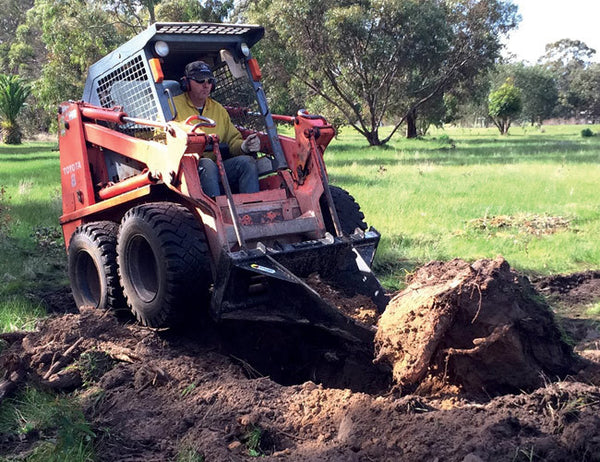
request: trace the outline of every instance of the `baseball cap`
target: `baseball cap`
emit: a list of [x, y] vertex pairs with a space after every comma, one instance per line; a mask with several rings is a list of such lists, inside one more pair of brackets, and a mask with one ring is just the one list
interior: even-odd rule
[[214, 76], [211, 69], [209, 65], [203, 61], [195, 61], [186, 65], [185, 70], [185, 76], [190, 79], [198, 80], [205, 79], [210, 79], [214, 80]]

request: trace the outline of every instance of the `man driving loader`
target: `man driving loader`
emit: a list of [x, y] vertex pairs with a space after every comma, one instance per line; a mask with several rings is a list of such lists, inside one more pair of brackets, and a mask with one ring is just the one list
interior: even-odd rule
[[[209, 133], [218, 135], [220, 142], [226, 145], [221, 151], [228, 180], [236, 193], [253, 193], [259, 191], [258, 175], [255, 158], [248, 154], [257, 152], [260, 148], [260, 141], [256, 133], [243, 139], [241, 134], [233, 124], [226, 109], [219, 103], [210, 97], [211, 93], [215, 86], [215, 78], [209, 65], [203, 61], [195, 61], [186, 65], [184, 75], [181, 81], [183, 93], [174, 98], [177, 114], [175, 121], [182, 122], [191, 116], [201, 115], [215, 121], [216, 126], [210, 129]], [[214, 154], [210, 151], [205, 151], [199, 162], [199, 173], [203, 190], [208, 196], [213, 197], [223, 194]]]

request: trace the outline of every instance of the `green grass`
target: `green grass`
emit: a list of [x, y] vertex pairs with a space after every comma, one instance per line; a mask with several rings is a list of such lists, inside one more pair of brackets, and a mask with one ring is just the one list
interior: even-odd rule
[[596, 303], [591, 304], [587, 309], [585, 314], [591, 317], [593, 317], [597, 319], [600, 318], [600, 302], [596, 302]]
[[[396, 288], [406, 273], [430, 260], [446, 260], [456, 257], [472, 260], [503, 255], [514, 268], [530, 274], [546, 274], [579, 271], [600, 266], [600, 249], [594, 240], [600, 229], [600, 196], [595, 192], [600, 181], [600, 137], [581, 138], [581, 126], [553, 127], [538, 129], [515, 127], [506, 138], [491, 129], [460, 129], [434, 130], [426, 138], [415, 140], [394, 139], [387, 147], [367, 147], [358, 134], [345, 133], [326, 150], [326, 159], [332, 182], [350, 191], [361, 205], [369, 223], [379, 230], [383, 236], [375, 266], [383, 275], [386, 284]], [[512, 223], [519, 217], [545, 218], [548, 223], [560, 220], [568, 223], [568, 227], [532, 232], [525, 227], [511, 226], [494, 229], [474, 227], [472, 221], [501, 216]], [[594, 125], [593, 131], [598, 133], [600, 127]]]
[[40, 294], [66, 284], [65, 259], [58, 218], [61, 213], [59, 158], [55, 143], [28, 143], [20, 146], [0, 145], [0, 314], [0, 329], [4, 331], [32, 324], [30, 320], [40, 316]]
[[94, 459], [94, 454], [92, 442], [95, 435], [87, 423], [77, 404], [70, 398], [41, 391], [33, 387], [27, 387], [18, 393], [15, 397], [4, 400], [0, 403], [0, 437], [12, 436], [17, 438], [30, 439], [37, 441], [26, 454], [21, 454], [12, 458], [0, 456], [1, 461], [24, 460], [31, 462], [60, 462], [64, 461], [81, 462], [89, 461]]
[[32, 330], [35, 326], [36, 321], [46, 315], [45, 311], [40, 304], [28, 300], [21, 296], [14, 296], [10, 298], [8, 297], [3, 300], [3, 304], [0, 310], [0, 332], [6, 332], [22, 330]]

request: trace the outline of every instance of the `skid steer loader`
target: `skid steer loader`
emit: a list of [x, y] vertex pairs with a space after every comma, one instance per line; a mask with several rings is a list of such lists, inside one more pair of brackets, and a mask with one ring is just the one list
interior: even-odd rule
[[[389, 299], [370, 269], [380, 236], [374, 228], [368, 229], [358, 204], [345, 190], [329, 184], [322, 154], [336, 133], [323, 117], [300, 110], [294, 117], [271, 114], [261, 82], [261, 71], [250, 50], [263, 36], [264, 28], [252, 25], [190, 23], [156, 23], [90, 67], [82, 100], [63, 102], [58, 111], [63, 214], [60, 218], [67, 250], [71, 289], [77, 305], [111, 309], [129, 308], [143, 325], [158, 327], [173, 325], [190, 309], [207, 310], [216, 321], [229, 319], [314, 325], [351, 341], [371, 341], [373, 332], [327, 302], [306, 281], [313, 275], [350, 297], [359, 294], [369, 297], [380, 313]], [[187, 63], [201, 58], [212, 66], [217, 81], [211, 97], [221, 103], [244, 138], [256, 132], [262, 144], [258, 157], [260, 192], [248, 194], [233, 194], [224, 173], [218, 137], [211, 134], [211, 121], [201, 118], [187, 128], [171, 122], [177, 116], [173, 98], [182, 91], [179, 80]], [[215, 153], [225, 194], [212, 199], [203, 193], [198, 172], [198, 160], [208, 148]], [[292, 136], [278, 135], [277, 123], [290, 124]]]

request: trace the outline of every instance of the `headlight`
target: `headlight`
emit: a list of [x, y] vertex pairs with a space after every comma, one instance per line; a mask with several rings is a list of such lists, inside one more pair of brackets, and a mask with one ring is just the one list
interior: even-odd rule
[[240, 46], [240, 50], [242, 54], [246, 57], [248, 57], [250, 54], [250, 49], [246, 43], [241, 43]]
[[156, 54], [161, 57], [166, 57], [169, 53], [169, 47], [167, 43], [163, 41], [159, 41], [155, 42], [154, 47]]

